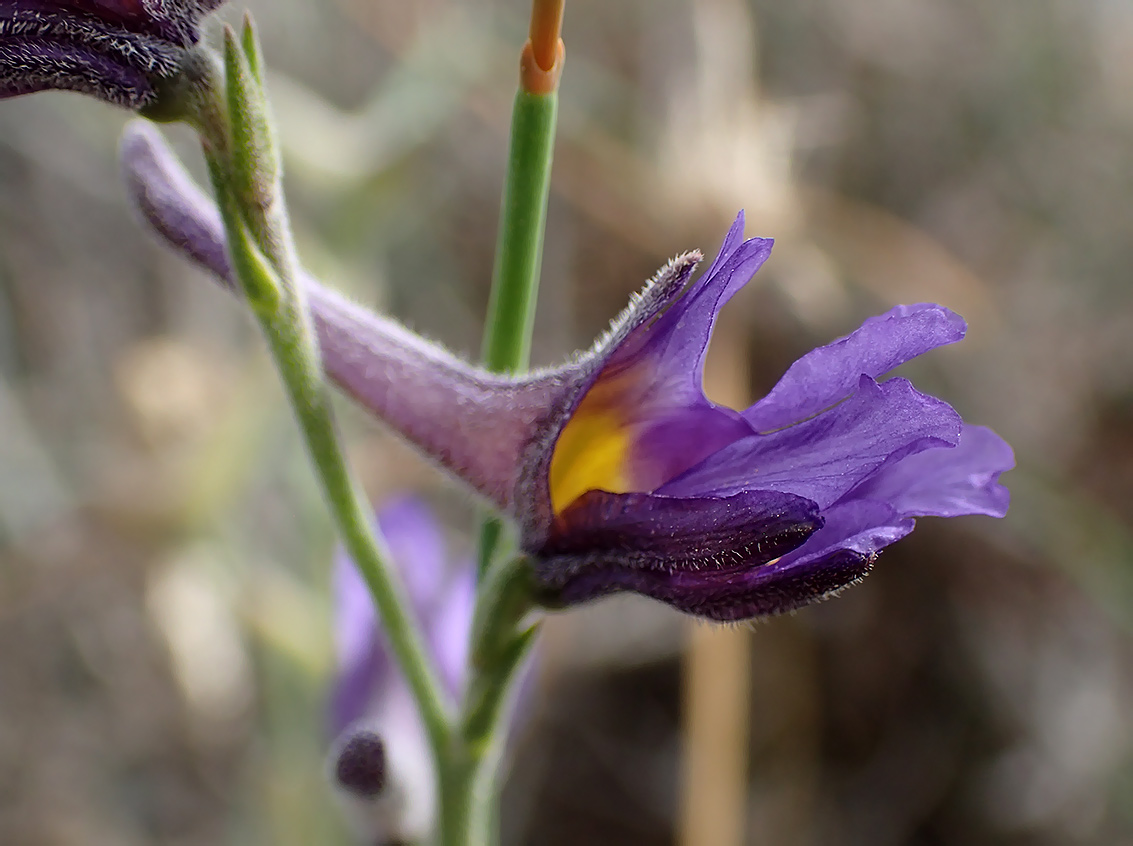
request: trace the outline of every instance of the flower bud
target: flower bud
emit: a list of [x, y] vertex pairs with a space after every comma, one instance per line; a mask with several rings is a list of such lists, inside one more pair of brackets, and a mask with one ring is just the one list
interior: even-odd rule
[[[224, 0], [0, 0], [0, 99], [50, 89], [73, 90], [134, 110], [161, 107], [163, 99], [184, 97], [187, 81], [191, 87], [200, 81], [203, 61], [195, 48], [200, 38], [200, 20]], [[164, 107], [162, 117], [171, 111]]]

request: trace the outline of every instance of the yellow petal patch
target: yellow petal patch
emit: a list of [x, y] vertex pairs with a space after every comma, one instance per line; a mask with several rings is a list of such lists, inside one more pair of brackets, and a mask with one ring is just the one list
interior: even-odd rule
[[580, 496], [590, 490], [598, 489], [614, 493], [624, 493], [635, 489], [628, 461], [633, 438], [632, 408], [639, 393], [636, 388], [647, 374], [645, 368], [638, 366], [624, 371], [613, 377], [600, 377], [587, 393], [562, 431], [555, 446], [550, 469], [550, 490], [553, 513], [558, 514]]
[[628, 434], [618, 415], [608, 410], [596, 414], [576, 413], [561, 433], [552, 456], [550, 472], [550, 489], [553, 512], [558, 514], [579, 496], [592, 489], [599, 489], [615, 493], [625, 492], [629, 489], [625, 463], [630, 441]]

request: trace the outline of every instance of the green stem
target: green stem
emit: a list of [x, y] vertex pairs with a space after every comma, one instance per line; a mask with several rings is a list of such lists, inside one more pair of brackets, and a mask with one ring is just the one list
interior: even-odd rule
[[[375, 533], [366, 499], [351, 474], [340, 445], [302, 288], [294, 282], [297, 272], [291, 240], [280, 202], [266, 214], [266, 232], [254, 242], [231, 193], [225, 165], [206, 148], [206, 156], [229, 241], [234, 270], [249, 295], [298, 419], [330, 508], [347, 550], [368, 585], [393, 652], [415, 698], [432, 745], [438, 754], [447, 746], [452, 732], [438, 677], [427, 656], [416, 620], [407, 612], [408, 602], [403, 588], [389, 564], [390, 556], [381, 537]], [[263, 295], [273, 288], [280, 294], [276, 301]]]
[[520, 90], [514, 104], [507, 172], [502, 202], [491, 296], [483, 346], [483, 360], [488, 368], [500, 371], [524, 370], [528, 364], [539, 279], [557, 112], [557, 94], [534, 94]]
[[[526, 571], [525, 565], [495, 570], [491, 566], [504, 531], [501, 519], [489, 516], [481, 526], [477, 564], [480, 582], [471, 649], [470, 678], [463, 707], [461, 728], [439, 774], [442, 846], [487, 846], [495, 840], [493, 803], [497, 801], [495, 780], [502, 743], [500, 724], [506, 711], [506, 696], [534, 639], [537, 629], [517, 630], [521, 618], [526, 611], [528, 594], [520, 580]], [[491, 293], [483, 343], [483, 361], [489, 369], [504, 372], [522, 371], [528, 367], [540, 273], [557, 115], [557, 90], [536, 94], [521, 86], [514, 102], [506, 179], [502, 199]]]
[[[483, 361], [489, 369], [505, 372], [522, 371], [528, 366], [539, 281], [557, 114], [557, 92], [536, 94], [520, 89], [514, 103], [506, 179], [502, 199], [493, 280], [483, 344]], [[478, 562], [481, 578], [490, 565], [502, 533], [502, 525], [498, 519], [488, 517], [481, 528]]]
[[440, 795], [440, 846], [489, 846], [489, 831], [487, 823], [487, 815], [491, 798], [484, 789], [487, 774], [483, 759], [468, 754], [468, 749], [458, 742], [445, 758], [439, 777]]

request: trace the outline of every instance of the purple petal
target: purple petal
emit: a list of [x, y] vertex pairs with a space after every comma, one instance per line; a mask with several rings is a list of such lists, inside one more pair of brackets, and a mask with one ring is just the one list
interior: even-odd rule
[[[677, 266], [681, 276], [663, 277], [628, 309], [637, 324], [624, 335], [607, 338], [596, 350], [606, 359], [574, 409], [560, 442], [578, 449], [579, 443], [570, 437], [571, 421], [602, 421], [600, 428], [628, 444], [614, 468], [605, 468], [620, 480], [618, 489], [652, 490], [750, 430], [736, 411], [713, 404], [704, 396], [702, 382], [704, 360], [717, 313], [727, 300], [748, 281], [768, 257], [772, 241], [762, 239], [742, 240], [744, 219], [741, 212], [728, 234], [716, 259], [700, 278], [685, 288], [682, 278], [692, 270], [687, 263]], [[613, 489], [613, 479], [597, 478], [566, 486], [571, 492], [554, 507], [561, 509], [586, 488]]]
[[404, 582], [412, 604], [419, 617], [436, 603], [446, 576], [446, 550], [443, 531], [429, 507], [421, 500], [414, 498], [404, 498], [383, 506], [378, 515], [378, 525], [387, 543], [392, 559]]
[[[139, 108], [153, 97], [154, 88], [144, 66], [168, 58], [161, 54], [155, 54], [147, 47], [126, 54], [119, 49], [96, 50], [82, 44], [32, 37], [0, 38], [0, 97], [11, 97], [49, 89], [64, 89], [97, 96], [109, 102], [128, 108]], [[5, 22], [0, 19], [0, 36]]]
[[330, 726], [332, 735], [336, 735], [348, 725], [361, 717], [372, 698], [380, 679], [389, 673], [390, 662], [379, 640], [377, 617], [368, 589], [356, 567], [346, 554], [340, 551], [335, 557], [332, 585], [334, 601], [335, 638], [338, 668], [338, 676], [332, 692], [330, 706]]
[[962, 340], [966, 330], [964, 320], [948, 309], [933, 303], [895, 307], [885, 314], [867, 319], [859, 329], [846, 337], [808, 353], [796, 361], [768, 394], [743, 413], [744, 419], [759, 432], [768, 432], [800, 422], [834, 405], [854, 392], [862, 375], [877, 378], [903, 363], [937, 347]]
[[958, 446], [950, 449], [928, 449], [888, 466], [853, 492], [850, 496], [887, 502], [902, 516], [935, 516], [950, 517], [975, 513], [1002, 518], [1008, 510], [1010, 494], [998, 481], [999, 475], [1015, 466], [1013, 450], [1005, 441], [987, 427], [964, 425]]
[[873, 558], [850, 551], [840, 551], [818, 564], [784, 567], [774, 564], [730, 571], [642, 570], [623, 570], [614, 572], [600, 582], [584, 577], [569, 585], [563, 597], [569, 602], [578, 602], [618, 591], [635, 592], [666, 603], [686, 613], [722, 622], [737, 621], [787, 612], [821, 600], [862, 579], [872, 567]]
[[762, 564], [798, 546], [822, 524], [814, 503], [789, 494], [761, 491], [745, 491], [726, 497], [673, 498], [640, 493], [618, 494], [592, 490], [578, 500], [557, 519], [550, 538], [537, 555], [537, 571], [544, 588], [565, 602], [574, 602], [623, 588], [634, 589], [633, 573], [654, 572], [716, 573], [715, 578], [726, 580], [739, 572]]
[[369, 709], [383, 681], [392, 671], [392, 663], [376, 635], [372, 633], [364, 651], [351, 663], [341, 668], [332, 688], [328, 710], [328, 732], [331, 737], [336, 737], [350, 725], [362, 719]]
[[783, 556], [776, 566], [785, 569], [800, 567], [819, 567], [828, 559], [841, 553], [848, 553], [861, 558], [870, 558], [883, 548], [909, 534], [916, 524], [913, 519], [899, 516], [894, 509], [882, 502], [856, 500], [837, 505], [823, 512], [826, 524], [797, 549]]
[[[654, 320], [638, 328], [614, 350], [595, 385], [611, 379], [624, 388], [617, 401], [630, 426], [635, 427], [629, 475], [637, 489], [651, 490], [749, 431], [736, 412], [710, 402], [703, 393], [703, 370], [709, 342], [720, 308], [758, 271], [771, 252], [771, 239], [742, 240], [744, 219], [741, 211], [725, 239], [719, 254], [708, 270]], [[625, 374], [638, 370], [640, 377], [625, 379]]]
[[428, 625], [432, 650], [437, 662], [438, 669], [450, 693], [457, 697], [461, 694], [466, 676], [470, 633], [475, 602], [476, 580], [475, 567], [471, 561], [467, 561], [457, 568], [444, 588], [444, 592], [432, 613]]
[[955, 411], [944, 402], [916, 391], [907, 380], [894, 378], [880, 385], [867, 376], [861, 376], [857, 393], [846, 402], [804, 423], [766, 435], [753, 435], [729, 445], [658, 491], [667, 496], [721, 496], [752, 489], [790, 493], [813, 501], [823, 508], [828, 507], [883, 466], [930, 447], [951, 446], [957, 444], [962, 423]]
[[[682, 291], [674, 291], [672, 300], [661, 313], [629, 334], [610, 355], [606, 366], [615, 376], [644, 356], [656, 359], [677, 359], [671, 373], [664, 373], [676, 382], [699, 384], [699, 374], [695, 365], [706, 349], [716, 315], [722, 306], [759, 268], [769, 255], [772, 242], [768, 239], [755, 239], [743, 242], [744, 216], [741, 211], [725, 237], [718, 254], [706, 272]], [[746, 276], [735, 273], [737, 269], [748, 271]]]

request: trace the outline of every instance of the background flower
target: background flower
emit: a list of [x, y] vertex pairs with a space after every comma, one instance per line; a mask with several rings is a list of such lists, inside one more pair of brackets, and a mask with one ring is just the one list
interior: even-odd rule
[[[331, 767], [348, 793], [361, 794], [357, 817], [368, 842], [425, 837], [435, 819], [436, 787], [431, 753], [408, 686], [394, 664], [368, 589], [353, 562], [340, 550], [334, 566], [334, 611], [338, 666], [329, 707], [330, 734], [337, 739], [333, 755], [338, 763]], [[475, 578], [471, 560], [454, 564], [447, 553], [443, 529], [426, 504], [417, 498], [403, 498], [386, 503], [376, 517], [425, 635], [433, 658], [453, 699], [463, 694], [469, 633], [474, 602]], [[381, 738], [384, 777], [377, 795], [367, 795], [373, 784], [370, 770], [343, 771], [343, 756], [360, 757], [356, 737], [373, 746], [371, 738]]]

